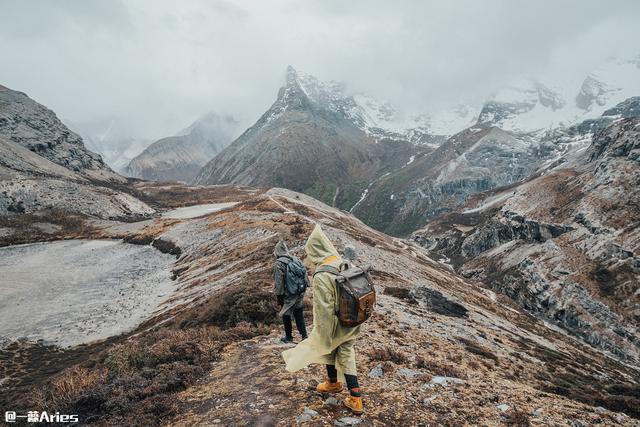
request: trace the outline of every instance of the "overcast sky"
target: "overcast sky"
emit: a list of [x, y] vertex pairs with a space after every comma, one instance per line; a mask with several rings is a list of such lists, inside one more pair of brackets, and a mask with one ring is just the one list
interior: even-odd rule
[[23, 91], [70, 121], [80, 123], [114, 116], [130, 123], [135, 137], [156, 138], [174, 133], [208, 111], [228, 112], [253, 122], [274, 100], [288, 64], [325, 80], [343, 80], [355, 90], [367, 92], [407, 109], [428, 111], [443, 104], [482, 97], [516, 75], [529, 75], [553, 78], [557, 74], [578, 79], [609, 55], [632, 57], [640, 55], [640, 1], [566, 1], [470, 0], [466, 1], [312, 0], [49, 0], [0, 0], [0, 84]]

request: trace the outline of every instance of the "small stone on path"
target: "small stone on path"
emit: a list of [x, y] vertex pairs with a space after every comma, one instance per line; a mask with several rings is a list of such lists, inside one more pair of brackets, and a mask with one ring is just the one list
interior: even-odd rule
[[335, 421], [334, 425], [337, 427], [343, 427], [354, 426], [359, 424], [363, 421], [359, 418], [351, 417], [344, 417], [340, 419]]

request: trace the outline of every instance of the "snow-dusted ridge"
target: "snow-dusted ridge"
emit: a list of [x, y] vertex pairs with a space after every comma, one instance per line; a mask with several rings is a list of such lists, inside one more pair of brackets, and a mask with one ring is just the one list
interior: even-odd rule
[[[466, 105], [459, 105], [454, 108], [433, 114], [411, 113], [403, 113], [399, 111], [390, 104], [367, 94], [356, 92], [352, 93], [344, 83], [333, 81], [324, 82], [309, 74], [300, 72], [289, 66], [287, 70], [287, 81], [280, 98], [285, 101], [298, 89], [312, 102], [328, 110], [341, 114], [366, 133], [377, 139], [384, 138], [402, 140], [407, 140], [418, 143], [427, 143], [431, 141], [424, 136], [434, 136], [447, 137], [473, 124], [477, 119], [479, 109]], [[287, 109], [289, 105], [284, 101], [265, 121], [269, 123]]]
[[640, 59], [628, 60], [616, 58], [610, 58], [581, 80], [574, 80], [567, 82], [542, 82], [530, 77], [516, 79], [495, 92], [485, 104], [478, 120], [479, 124], [497, 126], [504, 130], [519, 133], [540, 133], [552, 129], [568, 127], [588, 119], [600, 117], [606, 110], [631, 97], [640, 95]]
[[367, 94], [352, 91], [343, 83], [332, 81], [324, 82], [309, 74], [297, 71], [290, 65], [287, 70], [287, 80], [281, 100], [285, 101], [267, 122], [272, 120], [288, 108], [287, 97], [297, 89], [313, 103], [344, 116], [369, 135], [377, 139], [385, 138], [411, 141], [415, 143], [438, 145], [446, 138], [474, 125], [495, 126], [512, 133], [541, 135], [547, 131], [559, 128], [565, 128], [588, 119], [600, 117], [603, 112], [630, 97], [640, 95], [640, 59], [625, 59], [611, 58], [581, 80], [544, 82], [532, 76], [514, 78], [495, 91], [483, 102], [469, 102], [426, 113], [422, 112], [407, 113], [399, 110], [390, 104]]

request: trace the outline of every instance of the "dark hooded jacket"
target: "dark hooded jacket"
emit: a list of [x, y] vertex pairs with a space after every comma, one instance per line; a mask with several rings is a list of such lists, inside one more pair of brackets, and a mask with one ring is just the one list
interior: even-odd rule
[[[287, 265], [283, 262], [276, 259], [274, 266], [274, 292], [278, 298], [279, 304], [282, 306], [278, 316], [291, 315], [295, 309], [303, 309], [304, 301], [304, 293], [297, 295], [291, 295], [287, 293], [285, 280]], [[284, 241], [279, 241], [274, 249], [273, 253], [276, 258], [285, 257], [289, 257], [293, 258], [289, 253], [288, 249]]]
[[[286, 289], [285, 281], [286, 265], [282, 262], [276, 260], [273, 271], [274, 277], [274, 291], [275, 295], [279, 296], [283, 296], [287, 294]], [[273, 252], [274, 256], [277, 258], [289, 256], [289, 252], [285, 242], [281, 240], [276, 245]]]

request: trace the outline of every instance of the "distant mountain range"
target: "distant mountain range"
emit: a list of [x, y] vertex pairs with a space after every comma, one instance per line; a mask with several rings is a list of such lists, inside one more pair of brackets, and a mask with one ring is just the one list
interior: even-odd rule
[[630, 97], [640, 95], [640, 57], [632, 60], [610, 59], [583, 79], [561, 85], [551, 82], [548, 86], [533, 78], [521, 79], [499, 90], [483, 105], [479, 115], [477, 125], [496, 126], [504, 130], [522, 134], [540, 134], [556, 128], [565, 128], [588, 119], [600, 116], [603, 112]]
[[355, 204], [364, 188], [373, 180], [396, 169], [420, 152], [421, 148], [407, 141], [393, 139], [397, 134], [372, 127], [372, 117], [363, 110], [353, 97], [343, 96], [342, 87], [333, 83], [325, 84], [312, 77], [297, 73], [293, 68], [289, 66], [285, 84], [279, 91], [276, 100], [260, 119], [229, 146], [203, 167], [194, 182], [198, 184], [216, 184], [229, 183], [262, 187], [273, 186], [285, 187], [312, 195], [326, 202], [346, 209]]
[[132, 159], [123, 171], [124, 175], [151, 180], [162, 181], [176, 181], [191, 182], [202, 167], [218, 153], [233, 141], [241, 131], [239, 122], [234, 118], [228, 115], [221, 115], [210, 113], [195, 121], [192, 125], [177, 135], [160, 139], [147, 147], [142, 152]]
[[584, 79], [559, 89], [532, 79], [521, 79], [496, 92], [483, 104], [460, 105], [453, 109], [430, 115], [402, 115], [391, 106], [366, 95], [350, 93], [343, 83], [325, 82], [289, 67], [285, 83], [275, 102], [258, 121], [204, 167], [194, 180], [200, 184], [228, 183], [259, 186], [280, 186], [307, 193], [335, 206], [351, 211], [370, 225], [387, 232], [404, 235], [425, 224], [428, 220], [461, 204], [472, 194], [521, 181], [546, 162], [557, 160], [565, 153], [580, 146], [579, 139], [596, 129], [585, 127], [625, 99], [640, 93], [640, 60], [615, 60], [611, 59]]
[[375, 228], [397, 235], [406, 235], [443, 213], [454, 210], [474, 194], [521, 181], [549, 162], [557, 161], [573, 150], [582, 148], [589, 136], [606, 125], [622, 101], [640, 93], [640, 58], [630, 60], [610, 59], [583, 79], [563, 84], [525, 77], [508, 83], [482, 103], [467, 103], [428, 114], [407, 114], [369, 95], [350, 91], [346, 85], [338, 82], [325, 82], [288, 66], [284, 83], [270, 108], [250, 127], [243, 132], [237, 120], [226, 114], [207, 114], [174, 136], [163, 138], [143, 148], [146, 143], [128, 138], [117, 122], [87, 128], [87, 145], [102, 153], [117, 170], [128, 176], [152, 180], [193, 182], [199, 184], [237, 184], [264, 187], [279, 186], [306, 193], [332, 205], [351, 212]]

